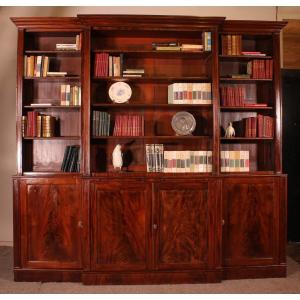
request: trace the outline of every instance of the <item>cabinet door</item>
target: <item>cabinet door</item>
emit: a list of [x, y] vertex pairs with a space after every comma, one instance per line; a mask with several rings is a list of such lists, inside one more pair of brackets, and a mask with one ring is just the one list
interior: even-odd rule
[[213, 268], [220, 265], [220, 248], [218, 243], [221, 239], [221, 221], [219, 191], [219, 186], [218, 182], [197, 181], [192, 183], [173, 181], [175, 182], [161, 183], [157, 185], [157, 198], [155, 210], [155, 224], [153, 224], [156, 238], [156, 267], [159, 269], [184, 269], [195, 268], [202, 269]]
[[21, 243], [22, 263], [23, 267], [34, 268], [46, 268], [77, 269], [81, 267], [81, 229], [80, 227], [81, 207], [80, 186], [76, 179], [61, 178], [59, 179], [31, 179], [21, 180], [20, 187], [21, 227]]
[[149, 242], [148, 234], [149, 232], [151, 207], [150, 200], [151, 191], [148, 185], [138, 181], [134, 182], [93, 182], [91, 188], [92, 196], [92, 269], [97, 270], [132, 270], [145, 269], [147, 264], [148, 259], [147, 255]]
[[225, 266], [244, 265], [258, 265], [275, 264], [277, 260], [279, 249], [279, 222], [285, 223], [280, 216], [279, 209], [280, 205], [276, 181], [276, 178], [237, 178], [225, 179], [223, 182], [223, 208], [225, 225], [223, 231], [223, 256]]

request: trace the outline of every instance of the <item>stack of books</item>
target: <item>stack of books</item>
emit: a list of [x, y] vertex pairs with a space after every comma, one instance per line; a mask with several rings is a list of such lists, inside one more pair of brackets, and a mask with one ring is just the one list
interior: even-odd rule
[[261, 60], [257, 59], [259, 60], [255, 60], [248, 62], [247, 69], [247, 73], [251, 75], [251, 78], [256, 79], [272, 79], [273, 77], [273, 59]]
[[163, 172], [164, 170], [164, 148], [163, 144], [146, 144], [145, 149], [146, 147], [146, 156], [147, 172]]
[[122, 75], [124, 76], [122, 77], [142, 77], [144, 74], [144, 69], [128, 69], [124, 70]]
[[180, 46], [179, 42], [175, 41], [167, 41], [165, 42], [153, 42], [152, 45], [153, 50], [162, 51], [179, 51], [181, 50], [181, 46]]
[[212, 151], [164, 151], [164, 173], [193, 173], [212, 172]]
[[22, 133], [23, 137], [52, 137], [54, 136], [55, 130], [56, 118], [52, 116], [48, 115], [41, 115], [36, 111], [31, 111], [27, 113], [27, 116], [22, 116]]
[[245, 105], [246, 93], [246, 87], [232, 86], [226, 85], [228, 86], [221, 86], [221, 105], [223, 106], [236, 107], [240, 107]]
[[261, 138], [272, 138], [274, 133], [274, 121], [273, 117], [261, 115], [262, 114], [258, 114], [257, 117], [250, 117], [242, 119], [243, 120], [233, 122], [233, 126], [237, 137], [239, 136], [243, 137], [252, 138], [260, 137]]
[[181, 46], [181, 50], [184, 51], [195, 51], [197, 52], [202, 51], [204, 50], [204, 46], [201, 44], [182, 44]]
[[78, 34], [75, 39], [75, 43], [73, 44], [60, 43], [56, 44], [56, 50], [65, 50], [63, 51], [70, 50], [80, 50], [81, 48], [81, 36], [82, 35]]
[[96, 53], [95, 57], [94, 74], [95, 77], [108, 77], [106, 76], [115, 77], [120, 77], [123, 72], [123, 53], [118, 56], [111, 56], [107, 53], [102, 52], [104, 53]]
[[81, 87], [79, 86], [72, 86], [64, 84], [62, 85], [61, 86], [61, 95], [60, 99], [61, 99], [60, 105], [63, 106], [80, 106], [81, 104]]
[[61, 171], [64, 172], [80, 172], [80, 146], [78, 145], [70, 145], [72, 146], [67, 146], [65, 149], [64, 155], [61, 167]]
[[249, 151], [221, 151], [221, 172], [249, 172]]
[[93, 111], [93, 120], [92, 118], [93, 126], [93, 133], [92, 131], [93, 136], [109, 136], [110, 132], [110, 114], [106, 113], [108, 112], [97, 111]]
[[266, 56], [266, 54], [259, 51], [242, 51], [241, 53], [242, 55], [251, 56]]
[[24, 77], [46, 77], [49, 70], [49, 57], [47, 56], [29, 56], [25, 55], [24, 58]]
[[144, 116], [140, 114], [117, 114], [115, 117], [115, 123], [114, 127], [113, 136], [143, 136], [144, 134]]
[[242, 53], [242, 36], [240, 35], [222, 35], [222, 55], [241, 55]]
[[168, 103], [171, 104], [212, 104], [212, 100], [211, 83], [174, 83], [168, 86]]

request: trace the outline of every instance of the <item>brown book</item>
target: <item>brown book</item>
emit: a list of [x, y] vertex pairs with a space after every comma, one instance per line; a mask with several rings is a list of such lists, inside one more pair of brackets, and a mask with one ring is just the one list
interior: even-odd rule
[[36, 135], [37, 137], [41, 137], [42, 135], [42, 117], [41, 115], [37, 115], [36, 118]]
[[227, 41], [228, 51], [228, 55], [232, 55], [232, 36], [231, 35], [227, 35]]
[[21, 124], [22, 136], [23, 137], [25, 137], [27, 134], [27, 116], [22, 116]]

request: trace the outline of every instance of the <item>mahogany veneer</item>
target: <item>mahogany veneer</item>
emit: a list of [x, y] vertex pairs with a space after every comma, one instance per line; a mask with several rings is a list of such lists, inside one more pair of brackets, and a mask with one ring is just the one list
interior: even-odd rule
[[[14, 277], [16, 281], [81, 281], [85, 284], [146, 284], [219, 282], [224, 279], [279, 277], [286, 276], [286, 175], [282, 174], [281, 135], [281, 100], [279, 32], [286, 22], [244, 21], [228, 21], [223, 18], [207, 18], [171, 16], [93, 15], [79, 15], [74, 18], [11, 18], [18, 28], [17, 85], [17, 173], [13, 178], [14, 204]], [[148, 142], [164, 143], [166, 150], [211, 150], [213, 154], [213, 171], [209, 173], [184, 174], [146, 173], [144, 145]], [[92, 137], [91, 112], [98, 109], [111, 113], [113, 122], [117, 112], [143, 113], [145, 118], [145, 137]], [[230, 121], [259, 114], [275, 117], [274, 138], [244, 138], [224, 139], [221, 129]], [[212, 82], [213, 105], [167, 105], [167, 84], [181, 82]], [[127, 68], [145, 68], [147, 77], [142, 78], [103, 77], [94, 79], [94, 57], [96, 52], [106, 52], [115, 55], [123, 53]], [[22, 138], [20, 118], [31, 109], [60, 118], [60, 136], [52, 138]], [[273, 80], [235, 79], [225, 77], [228, 72], [235, 72], [238, 66], [252, 59], [274, 59]], [[69, 71], [66, 78], [23, 78], [24, 55], [48, 55], [53, 62], [53, 71]], [[248, 97], [259, 103], [266, 103], [268, 107], [220, 107], [220, 85], [233, 84], [247, 86]], [[163, 42], [177, 40], [182, 43], [203, 43], [201, 34], [204, 30], [212, 32], [212, 51], [202, 53], [152, 51], [151, 41]], [[250, 150], [250, 173], [220, 173], [220, 150]], [[193, 136], [181, 137], [175, 136], [170, 125], [171, 117], [178, 110], [188, 110], [196, 116], [198, 126]], [[267, 57], [221, 55], [221, 34], [243, 34], [243, 48], [247, 51], [263, 51]], [[129, 82], [134, 92], [128, 105], [115, 105], [110, 102], [107, 91], [111, 83], [120, 80]], [[66, 173], [59, 171], [65, 147], [74, 144], [81, 145], [80, 173]], [[82, 107], [60, 107], [60, 84], [80, 85], [82, 90]], [[127, 165], [125, 172], [114, 172], [110, 156], [116, 142], [125, 143], [134, 159]], [[55, 43], [73, 43], [77, 34], [81, 34], [82, 46], [80, 51], [63, 52], [55, 50]], [[50, 102], [52, 106], [30, 107], [31, 103], [41, 104]]]

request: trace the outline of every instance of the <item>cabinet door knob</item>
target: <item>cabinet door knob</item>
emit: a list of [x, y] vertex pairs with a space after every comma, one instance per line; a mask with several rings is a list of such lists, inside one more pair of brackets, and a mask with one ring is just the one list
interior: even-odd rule
[[153, 229], [156, 230], [157, 230], [158, 226], [157, 224], [153, 224]]
[[225, 224], [225, 220], [223, 218], [222, 220], [222, 226], [226, 225]]
[[83, 228], [83, 222], [82, 221], [78, 221], [78, 226], [79, 228]]

